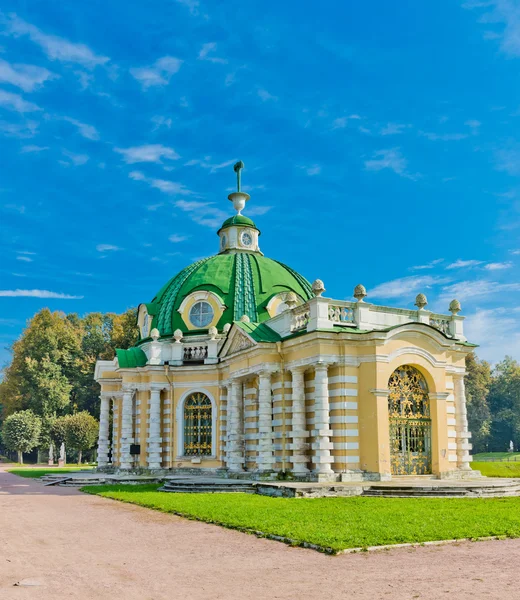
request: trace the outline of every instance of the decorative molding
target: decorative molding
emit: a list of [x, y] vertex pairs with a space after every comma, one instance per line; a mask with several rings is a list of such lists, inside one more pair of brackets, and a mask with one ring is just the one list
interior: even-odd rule
[[377, 396], [383, 396], [388, 397], [390, 390], [388, 389], [370, 389], [369, 392], [372, 393]]
[[446, 368], [446, 361], [442, 361], [438, 360], [429, 352], [423, 349], [415, 347], [403, 347], [387, 355], [388, 361], [389, 362], [405, 354], [415, 355], [423, 358], [429, 362], [433, 367]]

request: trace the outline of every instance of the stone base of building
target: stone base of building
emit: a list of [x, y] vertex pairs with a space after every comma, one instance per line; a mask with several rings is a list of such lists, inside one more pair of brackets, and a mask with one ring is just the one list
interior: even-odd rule
[[480, 471], [471, 469], [455, 469], [457, 470], [448, 471], [440, 473], [438, 477], [439, 479], [460, 480], [472, 480], [484, 478]]

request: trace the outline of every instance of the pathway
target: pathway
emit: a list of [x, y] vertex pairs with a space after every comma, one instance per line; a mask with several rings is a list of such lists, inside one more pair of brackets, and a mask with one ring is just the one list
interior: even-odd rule
[[[68, 598], [83, 600], [227, 600], [270, 599], [435, 600], [450, 598], [457, 600], [512, 599], [518, 596], [518, 565], [520, 561], [520, 540], [507, 540], [365, 553], [332, 557], [210, 525], [163, 514], [146, 509], [80, 493], [74, 489], [50, 487], [6, 473], [5, 466], [0, 466], [0, 598], [4, 600], [21, 599], [52, 600]], [[17, 582], [36, 585], [13, 586]]]

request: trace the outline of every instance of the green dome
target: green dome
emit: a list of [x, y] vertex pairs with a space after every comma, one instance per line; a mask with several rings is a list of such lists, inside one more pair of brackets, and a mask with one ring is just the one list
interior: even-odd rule
[[224, 229], [236, 225], [248, 226], [257, 229], [255, 223], [249, 218], [242, 215], [236, 215], [232, 217], [225, 220], [221, 228]]
[[[226, 323], [240, 320], [243, 315], [247, 315], [251, 322], [262, 322], [270, 318], [266, 308], [272, 297], [282, 292], [293, 291], [305, 301], [312, 297], [311, 285], [306, 279], [287, 266], [257, 253], [240, 252], [231, 254], [221, 254], [197, 261], [184, 269], [167, 283], [150, 303], [146, 305], [149, 314], [153, 316], [152, 327], [157, 328], [162, 336], [172, 335], [175, 330], [179, 329], [185, 333], [189, 332], [178, 310], [184, 299], [190, 294], [197, 291], [209, 291], [219, 296], [226, 307], [217, 325], [220, 331]], [[233, 218], [246, 219], [242, 216]]]

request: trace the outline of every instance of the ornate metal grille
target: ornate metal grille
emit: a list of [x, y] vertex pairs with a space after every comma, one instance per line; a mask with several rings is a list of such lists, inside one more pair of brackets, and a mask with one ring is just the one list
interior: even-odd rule
[[188, 456], [212, 455], [212, 408], [210, 399], [204, 393], [194, 393], [187, 398], [184, 405], [184, 454]]
[[421, 373], [411, 365], [403, 365], [394, 371], [389, 380], [389, 396], [388, 401], [390, 425], [391, 463], [392, 475], [419, 475], [431, 473], [431, 426], [429, 397], [427, 384]]

